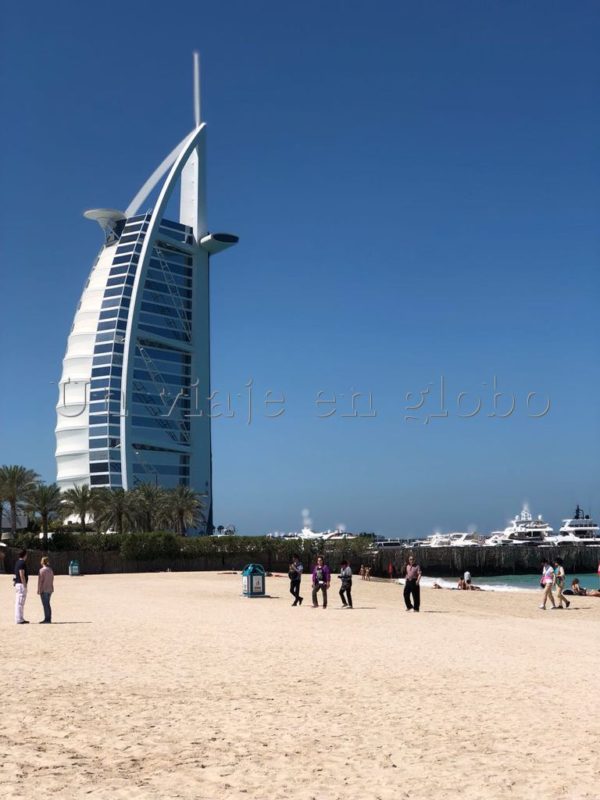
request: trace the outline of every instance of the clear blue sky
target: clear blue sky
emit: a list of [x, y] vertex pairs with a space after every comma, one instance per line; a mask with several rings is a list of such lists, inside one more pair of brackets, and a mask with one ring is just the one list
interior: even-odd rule
[[[0, 463], [23, 463], [54, 480], [54, 409], [65, 343], [81, 290], [101, 241], [99, 229], [80, 215], [91, 206], [125, 207], [150, 172], [192, 126], [191, 51], [200, 48], [203, 67], [203, 114], [209, 125], [209, 227], [239, 233], [240, 245], [213, 262], [213, 388], [236, 395], [254, 380], [254, 418], [249, 426], [240, 406], [236, 418], [214, 422], [215, 519], [249, 533], [299, 528], [301, 508], [308, 507], [318, 530], [343, 522], [349, 529], [407, 536], [476, 525], [483, 531], [502, 527], [526, 499], [555, 526], [580, 502], [600, 516], [598, 469], [600, 371], [598, 361], [599, 254], [600, 8], [596, 2], [260, 2], [134, 2], [97, 5], [76, 2], [11, 4], [4, 12], [0, 47], [4, 115], [1, 212], [3, 283]], [[516, 411], [507, 419], [489, 417], [494, 375], [500, 390], [516, 394]], [[346, 418], [352, 391], [373, 394], [374, 417]], [[287, 398], [284, 417], [266, 420], [262, 400], [268, 389]], [[406, 392], [420, 393], [430, 384], [439, 387], [418, 412], [407, 410]], [[447, 417], [422, 421], [436, 406], [441, 375], [445, 377]], [[317, 392], [340, 397], [335, 416], [318, 419], [333, 406], [315, 406]], [[530, 413], [540, 413], [548, 396], [552, 407], [542, 419], [527, 416], [526, 397], [535, 391]], [[474, 408], [479, 394], [483, 408], [474, 418], [459, 417]]]

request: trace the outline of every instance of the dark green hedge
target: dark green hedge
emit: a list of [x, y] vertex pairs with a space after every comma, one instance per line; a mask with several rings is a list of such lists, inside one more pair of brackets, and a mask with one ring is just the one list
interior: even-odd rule
[[[149, 560], [163, 558], [195, 558], [213, 555], [230, 555], [247, 554], [250, 562], [254, 554], [270, 554], [274, 560], [289, 561], [294, 552], [307, 562], [315, 558], [318, 553], [323, 552], [342, 558], [364, 553], [370, 541], [364, 537], [352, 540], [343, 540], [325, 544], [313, 541], [299, 541], [269, 538], [264, 536], [192, 537], [181, 537], [169, 532], [160, 532], [113, 535], [90, 533], [85, 534], [70, 532], [55, 533], [49, 543], [49, 551], [113, 551], [130, 560]], [[38, 534], [26, 533], [17, 537], [13, 545], [30, 549], [41, 549], [42, 543]]]

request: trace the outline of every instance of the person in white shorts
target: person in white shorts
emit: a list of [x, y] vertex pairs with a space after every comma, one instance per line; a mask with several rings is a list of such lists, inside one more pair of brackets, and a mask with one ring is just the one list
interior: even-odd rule
[[27, 561], [27, 551], [22, 549], [19, 553], [19, 557], [15, 565], [15, 569], [13, 581], [15, 588], [15, 620], [16, 624], [28, 624], [28, 621], [24, 619], [24, 607], [27, 595], [28, 573], [26, 561]]

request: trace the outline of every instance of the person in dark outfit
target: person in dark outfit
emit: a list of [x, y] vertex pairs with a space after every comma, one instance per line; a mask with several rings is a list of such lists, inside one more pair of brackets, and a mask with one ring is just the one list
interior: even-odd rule
[[[406, 575], [403, 595], [407, 611], [413, 610], [419, 613], [420, 603], [420, 589], [421, 569], [419, 565], [415, 563], [413, 556], [409, 556], [406, 568]], [[411, 602], [412, 595], [412, 604]]]
[[347, 561], [343, 560], [340, 566], [340, 575], [338, 576], [341, 581], [341, 586], [339, 593], [344, 608], [352, 609], [352, 598], [351, 594], [352, 582], [352, 571]]
[[28, 621], [24, 619], [24, 607], [27, 595], [28, 573], [26, 561], [27, 561], [27, 551], [22, 549], [19, 553], [19, 557], [15, 565], [15, 569], [13, 581], [15, 588], [15, 620], [16, 624], [28, 624]]
[[299, 559], [299, 555], [293, 554], [288, 573], [290, 581], [290, 592], [294, 598], [293, 606], [301, 605], [303, 601], [303, 597], [300, 596], [300, 591], [301, 579], [303, 571], [303, 566]]

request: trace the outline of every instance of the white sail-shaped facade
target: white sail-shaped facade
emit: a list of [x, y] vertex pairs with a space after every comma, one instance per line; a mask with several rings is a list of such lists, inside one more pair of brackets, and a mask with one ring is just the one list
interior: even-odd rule
[[[209, 284], [211, 256], [237, 242], [237, 237], [229, 234], [212, 234], [207, 230], [204, 184], [205, 123], [199, 123], [151, 177], [124, 214], [104, 209], [85, 213], [100, 222], [107, 239], [94, 264], [77, 309], [68, 341], [59, 388], [56, 434], [57, 483], [64, 489], [85, 484], [95, 487], [133, 488], [141, 482], [169, 488], [184, 484], [207, 496], [207, 522], [211, 522], [212, 498], [210, 403], [210, 337]], [[176, 184], [181, 187], [179, 220], [169, 220], [163, 215]], [[137, 211], [164, 177], [154, 208], [142, 214]]]

